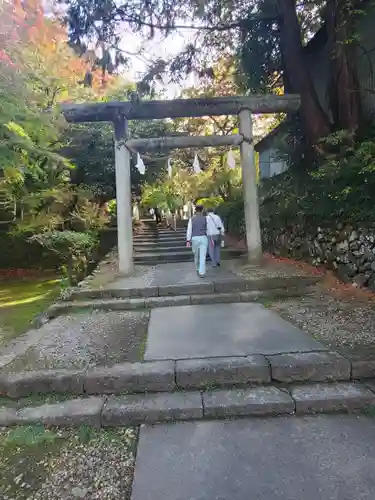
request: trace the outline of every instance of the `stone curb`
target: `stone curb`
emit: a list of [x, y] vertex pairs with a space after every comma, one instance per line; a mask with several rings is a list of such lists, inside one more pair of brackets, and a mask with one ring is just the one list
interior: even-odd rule
[[41, 423], [47, 426], [70, 426], [87, 425], [97, 428], [101, 428], [101, 415], [106, 399], [105, 397], [93, 397], [85, 399], [76, 399], [54, 404], [46, 404], [36, 407], [27, 407], [17, 410], [10, 408], [0, 408], [0, 426], [23, 425], [28, 425], [37, 423]]
[[271, 386], [246, 389], [238, 389], [202, 392], [180, 392], [114, 396], [108, 397], [91, 397], [84, 399], [77, 399], [54, 404], [45, 404], [37, 407], [25, 408], [18, 410], [10, 408], [0, 408], [0, 426], [27, 425], [41, 423], [47, 426], [64, 426], [87, 425], [95, 427], [109, 427], [192, 420], [199, 420], [204, 418], [213, 419], [256, 416], [261, 417], [283, 415], [294, 415], [365, 410], [375, 405], [375, 393], [359, 383], [336, 383], [299, 386], [288, 391]]
[[102, 426], [107, 427], [148, 423], [168, 422], [182, 420], [202, 419], [203, 415], [203, 411], [202, 398], [200, 392], [191, 392], [189, 393], [177, 392], [176, 393], [166, 394], [147, 395], [143, 396], [139, 395], [135, 395], [115, 397], [111, 397], [105, 405], [102, 414]]
[[84, 377], [84, 390], [86, 394], [116, 394], [124, 392], [134, 393], [151, 392], [171, 392], [176, 388], [175, 379], [175, 361], [156, 361], [158, 362], [134, 363], [126, 363], [116, 365], [109, 369], [99, 367], [90, 369], [86, 373]]
[[205, 388], [215, 386], [220, 386], [242, 384], [266, 384], [271, 382], [270, 367], [265, 357], [260, 355], [253, 355], [242, 358], [234, 357], [227, 358], [195, 359], [176, 361], [176, 366], [175, 370], [176, 376], [176, 383], [179, 388], [186, 389], [190, 389]]
[[79, 289], [72, 292], [70, 299], [73, 300], [82, 298], [89, 299], [131, 298], [159, 297], [172, 296], [184, 296], [198, 294], [241, 292], [291, 289], [297, 289], [302, 290], [317, 283], [320, 277], [280, 277], [263, 279], [259, 278], [254, 280], [236, 279], [197, 283], [191, 283], [176, 285], [153, 286], [147, 287], [139, 287], [124, 289]]
[[297, 387], [291, 390], [291, 395], [295, 402], [296, 406], [296, 414], [322, 413], [344, 411], [353, 411], [366, 408], [375, 405], [375, 394], [369, 389], [358, 383], [339, 383], [329, 385], [321, 384], [305, 387]]
[[191, 295], [149, 296], [144, 298], [106, 299], [97, 299], [77, 301], [62, 301], [52, 305], [47, 311], [49, 318], [53, 319], [63, 314], [77, 310], [88, 309], [112, 311], [115, 310], [137, 310], [150, 309], [158, 307], [170, 307], [184, 305], [247, 302], [255, 302], [261, 300], [274, 300], [285, 297], [298, 297], [307, 293], [307, 289], [296, 289], [284, 289], [256, 290], [244, 292], [220, 293], [207, 293], [196, 295]]
[[[275, 355], [251, 355], [240, 357], [227, 357], [161, 361], [150, 361], [135, 363], [122, 363], [109, 367], [97, 367], [80, 370], [67, 370], [63, 369], [0, 374], [0, 395], [15, 399], [36, 394], [61, 394], [84, 395], [159, 392], [172, 392], [179, 389], [204, 389], [216, 387], [263, 385], [275, 382], [285, 384], [350, 381], [356, 379], [351, 361], [334, 352], [321, 351], [319, 352], [286, 353]], [[373, 378], [372, 369], [366, 375], [362, 369], [363, 378]]]
[[351, 379], [351, 362], [335, 352], [306, 352], [304, 353], [292, 353], [266, 356], [271, 366], [271, 376], [273, 381], [289, 383], [311, 381], [311, 382], [338, 381], [342, 380], [346, 381]]
[[254, 389], [219, 391], [214, 391], [207, 393], [203, 393], [203, 400], [204, 416], [208, 418], [227, 418], [239, 416], [266, 416], [288, 414], [293, 414], [295, 411], [295, 404], [291, 396], [287, 393], [280, 390], [275, 387], [260, 387]]

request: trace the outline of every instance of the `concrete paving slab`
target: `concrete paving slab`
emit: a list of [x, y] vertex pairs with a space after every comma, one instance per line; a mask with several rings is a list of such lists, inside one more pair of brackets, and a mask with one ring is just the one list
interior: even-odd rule
[[137, 268], [135, 276], [127, 277], [120, 277], [115, 281], [107, 285], [107, 288], [127, 289], [132, 288], [139, 288], [143, 287], [188, 284], [207, 282], [211, 282], [218, 279], [222, 280], [229, 279], [233, 279], [237, 276], [228, 268], [231, 266], [231, 261], [227, 262], [220, 268], [213, 268], [207, 262], [207, 272], [205, 278], [199, 278], [195, 270], [193, 262], [181, 262], [162, 264], [157, 264], [151, 268], [147, 269], [142, 269], [142, 272], [137, 273]]
[[304, 352], [326, 350], [324, 346], [317, 342], [308, 335], [265, 308], [259, 304], [239, 303], [232, 304], [216, 304], [181, 306], [152, 310], [148, 330], [148, 339], [145, 360], [170, 359], [183, 359], [228, 356], [243, 356], [251, 354], [274, 354], [290, 352]]
[[258, 420], [207, 421], [166, 424], [141, 428], [132, 494], [132, 500], [332, 500], [374, 499], [375, 492], [375, 419], [362, 416], [336, 416], [283, 417]]

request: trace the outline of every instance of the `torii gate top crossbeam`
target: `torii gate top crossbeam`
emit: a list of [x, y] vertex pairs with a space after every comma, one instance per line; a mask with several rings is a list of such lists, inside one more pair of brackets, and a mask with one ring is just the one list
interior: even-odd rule
[[62, 104], [62, 111], [68, 122], [90, 122], [113, 121], [122, 116], [130, 120], [140, 120], [174, 118], [231, 115], [237, 115], [243, 109], [247, 109], [253, 113], [273, 113], [297, 111], [300, 104], [300, 96], [292, 94], [279, 96], [275, 95], [233, 96], [221, 97], [163, 100], [152, 100], [133, 103], [129, 101], [116, 101], [105, 103], [73, 104]]

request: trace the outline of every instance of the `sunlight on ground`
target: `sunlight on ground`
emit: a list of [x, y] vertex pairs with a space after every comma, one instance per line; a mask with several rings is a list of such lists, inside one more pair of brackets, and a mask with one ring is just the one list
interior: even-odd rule
[[18, 280], [0, 281], [0, 344], [5, 341], [9, 340], [25, 332], [30, 327], [30, 323], [35, 316], [44, 311], [48, 306], [58, 295], [60, 290], [59, 286], [60, 280], [50, 276], [43, 278], [44, 277]]

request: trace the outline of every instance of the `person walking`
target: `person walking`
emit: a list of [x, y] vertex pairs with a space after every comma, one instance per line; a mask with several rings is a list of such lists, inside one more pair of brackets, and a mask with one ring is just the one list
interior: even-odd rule
[[156, 206], [154, 210], [156, 223], [158, 226], [162, 221], [161, 212], [159, 208], [157, 207]]
[[207, 209], [207, 228], [208, 246], [208, 250], [213, 267], [220, 267], [220, 249], [223, 241], [224, 233], [224, 226], [222, 221], [219, 215], [215, 214], [213, 209]]
[[206, 270], [206, 257], [208, 244], [207, 233], [207, 219], [203, 212], [203, 206], [196, 206], [195, 215], [190, 218], [188, 223], [186, 240], [187, 238], [187, 246], [192, 248], [194, 256], [194, 260], [197, 272], [200, 277], [204, 277]]

